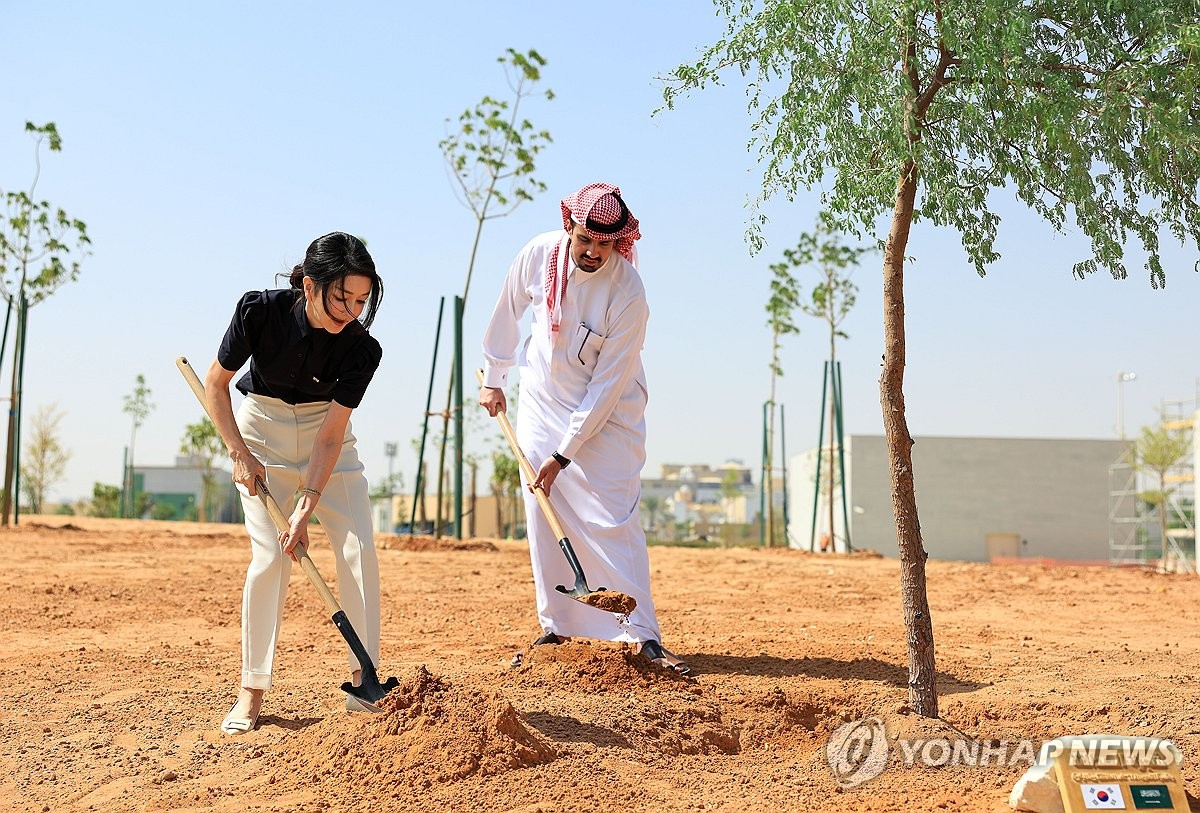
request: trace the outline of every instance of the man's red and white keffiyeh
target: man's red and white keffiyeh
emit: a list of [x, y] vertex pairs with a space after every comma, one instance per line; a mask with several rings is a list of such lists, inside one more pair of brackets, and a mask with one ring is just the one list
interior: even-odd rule
[[551, 336], [557, 334], [561, 320], [561, 309], [570, 269], [570, 231], [572, 223], [582, 226], [589, 236], [598, 241], [615, 241], [615, 251], [634, 264], [634, 241], [641, 238], [638, 221], [632, 214], [621, 198], [619, 188], [611, 184], [597, 182], [586, 186], [561, 201], [564, 230], [568, 231], [551, 252], [545, 276], [545, 289]]

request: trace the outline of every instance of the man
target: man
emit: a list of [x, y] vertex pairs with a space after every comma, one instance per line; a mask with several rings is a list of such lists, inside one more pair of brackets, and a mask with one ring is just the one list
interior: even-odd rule
[[[688, 675], [690, 667], [663, 646], [651, 594], [648, 555], [639, 517], [640, 473], [645, 461], [645, 411], [647, 392], [641, 354], [649, 312], [644, 288], [637, 272], [634, 241], [640, 238], [639, 225], [614, 185], [594, 182], [561, 201], [563, 229], [534, 237], [514, 259], [484, 337], [485, 369], [479, 403], [493, 416], [506, 410], [505, 387], [512, 367], [520, 365], [521, 405], [517, 420], [517, 436], [537, 475], [524, 497], [539, 620], [544, 633], [534, 644], [557, 644], [572, 636], [635, 643], [637, 651], [658, 665]], [[553, 585], [573, 583], [574, 577], [532, 490], [558, 491], [554, 507], [590, 583], [633, 596], [637, 605], [626, 622], [555, 591]], [[522, 317], [532, 307], [532, 329], [518, 356]]]

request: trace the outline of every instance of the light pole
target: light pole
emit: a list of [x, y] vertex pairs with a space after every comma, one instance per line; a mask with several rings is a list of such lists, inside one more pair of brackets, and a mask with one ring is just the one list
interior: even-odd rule
[[1118, 387], [1118, 425], [1119, 437], [1121, 441], [1126, 440], [1124, 420], [1124, 383], [1136, 379], [1136, 374], [1132, 372], [1127, 372], [1119, 371], [1116, 375], [1116, 379]]
[[394, 532], [394, 525], [395, 521], [394, 512], [394, 496], [395, 484], [393, 472], [394, 460], [398, 451], [398, 444], [394, 442], [385, 442], [385, 455], [388, 459], [388, 532]]

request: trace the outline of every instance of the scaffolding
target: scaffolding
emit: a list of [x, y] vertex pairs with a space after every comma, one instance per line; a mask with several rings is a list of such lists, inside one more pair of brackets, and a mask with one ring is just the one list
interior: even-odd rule
[[1191, 436], [1193, 446], [1192, 453], [1182, 457], [1165, 475], [1164, 484], [1169, 491], [1164, 507], [1167, 514], [1167, 544], [1168, 558], [1174, 561], [1163, 564], [1167, 569], [1196, 574], [1195, 488], [1196, 446], [1199, 441], [1195, 428], [1200, 402], [1194, 400], [1164, 401], [1162, 409], [1163, 429], [1185, 432]]
[[[1109, 468], [1109, 557], [1111, 566], [1148, 566], [1156, 562], [1161, 569], [1196, 574], [1195, 491], [1196, 469], [1200, 456], [1195, 444], [1200, 443], [1200, 432], [1193, 431], [1200, 420], [1200, 397], [1193, 399], [1162, 402], [1161, 414], [1163, 429], [1190, 433], [1193, 446], [1193, 453], [1184, 455], [1165, 473], [1164, 482], [1168, 494], [1161, 508], [1152, 508], [1139, 498], [1139, 493], [1158, 488], [1158, 483], [1144, 482], [1136, 464], [1136, 444], [1131, 441]], [[1166, 511], [1168, 528], [1165, 541], [1161, 537], [1158, 510]], [[1165, 548], [1166, 556], [1159, 554]]]
[[1148, 518], [1138, 497], [1138, 474], [1134, 461], [1134, 445], [1132, 441], [1108, 469], [1109, 493], [1109, 511], [1108, 516], [1110, 565], [1115, 567], [1132, 566], [1145, 566], [1147, 563]]

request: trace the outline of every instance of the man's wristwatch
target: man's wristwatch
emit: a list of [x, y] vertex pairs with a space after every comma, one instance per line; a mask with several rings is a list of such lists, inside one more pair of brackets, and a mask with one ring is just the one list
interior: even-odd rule
[[565, 468], [571, 464], [571, 460], [563, 456], [556, 451], [551, 454], [553, 458], [560, 466], [560, 470]]

